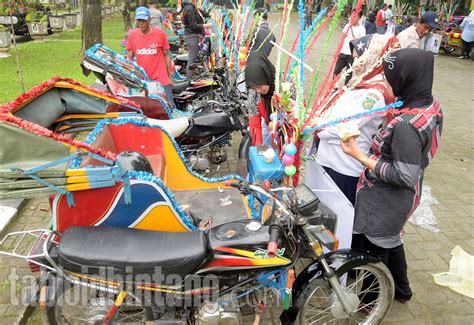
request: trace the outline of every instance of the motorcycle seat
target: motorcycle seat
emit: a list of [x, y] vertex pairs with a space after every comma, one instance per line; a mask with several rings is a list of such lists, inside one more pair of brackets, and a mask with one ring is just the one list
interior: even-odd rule
[[148, 118], [147, 120], [150, 125], [157, 125], [162, 127], [163, 128], [175, 138], [180, 136], [185, 132], [189, 125], [189, 120], [186, 116], [181, 118], [177, 118], [170, 120], [160, 120]]
[[211, 255], [208, 236], [203, 232], [199, 231], [191, 232], [160, 232], [128, 228], [123, 228], [104, 226], [87, 227], [81, 226], [74, 226], [67, 229], [62, 235], [58, 248], [59, 264], [66, 270], [79, 273], [94, 274], [100, 274], [99, 269], [103, 272], [107, 268], [112, 268], [117, 272], [132, 274], [155, 274], [155, 268], [160, 267], [161, 274], [165, 275], [177, 274], [183, 277], [196, 271]]
[[174, 94], [178, 94], [182, 92], [188, 88], [190, 84], [190, 81], [188, 80], [182, 80], [178, 81], [174, 81], [172, 91]]
[[180, 54], [182, 55], [177, 55], [175, 59], [175, 60], [183, 62], [187, 62], [188, 60], [188, 54]]
[[171, 35], [173, 36], [167, 36], [169, 44], [170, 43], [179, 42], [179, 36]]

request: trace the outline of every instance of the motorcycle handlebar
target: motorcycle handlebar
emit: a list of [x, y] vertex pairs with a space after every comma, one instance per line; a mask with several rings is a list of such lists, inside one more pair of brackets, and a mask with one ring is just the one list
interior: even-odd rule
[[269, 228], [269, 233], [270, 237], [267, 248], [267, 256], [271, 258], [277, 256], [278, 245], [278, 241], [281, 233], [281, 229], [279, 225], [275, 223], [272, 223]]
[[233, 182], [229, 180], [224, 181], [224, 185], [227, 186], [238, 188], [241, 193], [245, 195], [252, 193], [256, 194], [260, 194], [267, 198], [272, 199], [276, 202], [278, 209], [280, 209], [283, 215], [291, 215], [291, 211], [287, 207], [281, 200], [273, 196], [273, 194], [260, 186], [243, 181], [237, 182]]
[[[257, 185], [251, 184], [247, 182], [243, 181], [237, 182], [233, 182], [228, 180], [224, 182], [224, 185], [234, 187], [239, 189], [241, 193], [246, 194], [253, 192], [259, 194], [261, 194], [269, 199], [273, 199], [276, 203], [281, 212], [285, 215], [291, 215], [291, 213], [288, 209], [283, 202], [276, 198], [269, 192], [263, 188]], [[270, 237], [267, 248], [267, 253], [268, 257], [276, 257], [278, 248], [278, 241], [281, 234], [281, 228], [279, 218], [272, 216], [270, 221], [269, 232]]]

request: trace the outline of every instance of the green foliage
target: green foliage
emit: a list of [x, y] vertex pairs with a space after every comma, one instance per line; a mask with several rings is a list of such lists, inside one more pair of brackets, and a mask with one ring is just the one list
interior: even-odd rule
[[35, 12], [30, 12], [25, 18], [27, 22], [46, 22], [48, 19], [48, 15], [42, 12], [33, 11]]
[[[81, 32], [79, 27], [72, 31], [66, 31], [46, 37], [43, 42], [33, 42], [19, 43], [18, 45], [26, 90], [54, 76], [58, 76], [71, 78], [89, 85], [95, 81], [94, 75], [85, 78], [79, 65], [82, 59], [80, 55], [81, 44]], [[0, 60], [0, 86], [0, 105], [12, 100], [21, 94], [15, 56], [12, 48], [9, 52], [13, 55], [8, 58]], [[123, 22], [120, 16], [103, 21], [103, 34], [104, 44], [108, 47], [121, 52], [120, 42], [124, 37], [123, 30]]]

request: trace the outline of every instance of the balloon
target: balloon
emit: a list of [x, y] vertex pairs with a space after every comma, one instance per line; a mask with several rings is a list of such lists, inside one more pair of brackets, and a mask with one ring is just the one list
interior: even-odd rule
[[296, 167], [293, 165], [288, 165], [286, 166], [285, 167], [285, 173], [287, 176], [291, 176], [295, 175], [296, 171]]
[[246, 58], [246, 54], [241, 52], [239, 52], [238, 57], [239, 60], [245, 60]]
[[283, 155], [282, 160], [283, 164], [286, 165], [292, 165], [294, 162], [294, 158], [296, 157], [288, 155], [284, 154], [286, 155]]
[[274, 112], [270, 114], [270, 120], [272, 120], [272, 121], [276, 119], [277, 119], [277, 114]]
[[273, 123], [271, 120], [268, 124], [268, 128], [271, 130], [273, 130]]
[[286, 145], [284, 151], [286, 155], [292, 156], [296, 154], [297, 150], [296, 145], [294, 143], [290, 143]]

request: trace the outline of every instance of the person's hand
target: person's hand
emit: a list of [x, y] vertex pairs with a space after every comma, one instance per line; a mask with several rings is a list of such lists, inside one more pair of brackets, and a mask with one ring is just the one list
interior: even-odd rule
[[203, 23], [203, 28], [206, 29], [212, 28], [212, 23], [205, 23], [204, 25]]
[[355, 140], [355, 137], [350, 137], [345, 141], [341, 140], [340, 142], [343, 152], [350, 156], [359, 161], [362, 161], [365, 157], [365, 156], [360, 150]]

